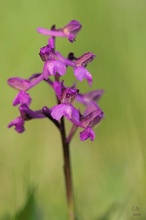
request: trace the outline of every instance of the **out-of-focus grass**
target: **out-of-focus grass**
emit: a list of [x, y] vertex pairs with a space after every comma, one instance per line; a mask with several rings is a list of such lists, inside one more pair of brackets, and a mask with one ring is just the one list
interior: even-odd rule
[[[26, 199], [25, 192], [29, 185], [36, 187], [35, 197], [37, 205], [43, 210], [45, 220], [49, 219], [53, 220], [66, 218], [66, 205], [63, 174], [62, 169], [62, 154], [59, 134], [56, 128], [47, 120], [33, 121], [26, 124], [26, 133], [19, 135], [13, 129], [8, 130], [6, 126], [18, 113], [17, 108], [12, 108], [11, 103], [17, 92], [5, 85], [7, 78], [14, 76], [27, 77], [32, 73], [41, 71], [43, 65], [38, 56], [39, 48], [47, 43], [47, 38], [36, 33], [35, 30], [37, 26], [49, 27], [54, 23], [59, 27], [76, 18], [84, 25], [74, 44], [71, 44], [64, 39], [58, 39], [57, 48], [65, 55], [72, 50], [78, 56], [87, 51], [92, 51], [98, 56], [88, 67], [92, 74], [94, 81], [93, 88], [105, 88], [105, 94], [101, 100], [100, 105], [107, 116], [96, 130], [96, 140], [91, 143], [90, 141], [80, 142], [77, 134], [71, 144], [72, 158], [72, 165], [75, 189], [77, 213], [82, 220], [96, 219], [125, 220], [134, 219], [132, 207], [139, 207], [140, 219], [146, 219], [145, 204], [145, 192], [146, 178], [145, 174], [146, 146], [146, 104], [145, 100], [146, 88], [145, 84], [146, 80], [145, 67], [146, 36], [145, 19], [146, 3], [142, 0], [117, 1], [99, 0], [79, 2], [75, 0], [73, 2], [65, 0], [43, 1], [12, 1], [0, 2], [0, 9], [1, 39], [0, 43], [1, 53], [1, 63], [0, 67], [1, 75], [0, 85], [1, 89], [1, 94], [0, 98], [1, 104], [0, 149], [0, 216], [7, 214], [12, 216], [24, 207]], [[32, 108], [38, 109], [45, 105], [52, 106], [56, 102], [48, 86], [43, 83], [32, 90], [31, 94], [33, 99]], [[68, 84], [75, 79], [71, 72], [64, 78]], [[83, 91], [90, 91], [86, 83], [77, 83]]]

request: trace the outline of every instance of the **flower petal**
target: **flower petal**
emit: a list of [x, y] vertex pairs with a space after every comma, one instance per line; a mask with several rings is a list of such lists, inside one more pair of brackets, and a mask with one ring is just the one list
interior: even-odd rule
[[71, 42], [73, 42], [74, 41], [76, 36], [80, 30], [81, 29], [81, 25], [77, 20], [73, 20], [67, 24], [63, 29], [64, 34], [67, 36], [68, 36], [68, 40]]
[[98, 101], [102, 95], [104, 91], [105, 90], [93, 90], [93, 91], [83, 94], [81, 94], [79, 93], [76, 98], [76, 102], [77, 101], [81, 103], [86, 106], [87, 105], [88, 105], [93, 101]]
[[67, 87], [68, 88], [66, 88], [62, 91], [61, 98], [61, 103], [68, 103], [73, 104], [76, 97], [79, 91], [78, 89], [75, 89]]
[[28, 108], [29, 107], [25, 104], [22, 104], [19, 108], [19, 109], [21, 116], [25, 121], [38, 118], [44, 118], [45, 117], [42, 111], [43, 110], [34, 111]]
[[30, 97], [30, 95], [24, 91], [20, 91], [15, 98], [13, 102], [13, 106], [15, 106], [19, 104], [27, 104], [29, 106], [32, 100]]
[[25, 89], [26, 91], [29, 86], [30, 82], [27, 80], [22, 78], [16, 77], [12, 77], [14, 78], [9, 78], [8, 81], [7, 81], [10, 86], [16, 89], [25, 91]]
[[52, 47], [51, 49], [49, 45], [47, 45], [41, 48], [40, 49], [40, 53], [39, 54], [41, 58], [44, 62], [48, 60], [49, 58], [50, 53], [52, 49]]
[[80, 66], [75, 68], [74, 69], [74, 74], [79, 81], [83, 81], [84, 77], [86, 79], [90, 87], [91, 85], [92, 87], [92, 74], [91, 76], [90, 72], [87, 71], [84, 67]]
[[56, 75], [56, 73], [60, 73], [58, 74], [61, 75], [61, 76], [65, 74], [66, 70], [66, 65], [62, 62], [61, 61], [52, 59], [53, 60], [50, 60], [46, 61], [44, 65], [43, 72], [44, 79], [45, 79], [47, 80], [49, 76], [54, 75]]
[[104, 115], [101, 109], [96, 109], [98, 110], [95, 110], [84, 117], [81, 122], [80, 121], [82, 127], [86, 127], [88, 126], [93, 127], [97, 126], [103, 117]]
[[37, 28], [38, 33], [45, 35], [56, 37], [68, 37], [68, 39], [71, 43], [72, 42], [74, 41], [77, 34], [80, 30], [81, 29], [81, 25], [78, 21], [74, 20], [72, 20], [72, 21], [68, 23], [65, 27], [56, 29], [49, 30], [44, 28]]
[[79, 66], [83, 66], [83, 67], [87, 66], [88, 62], [89, 63], [96, 57], [95, 54], [94, 54], [91, 52], [87, 52], [85, 53], [80, 57], [76, 60], [76, 66], [78, 67]]
[[97, 103], [93, 101], [91, 102], [87, 105], [86, 104], [86, 108], [83, 115], [86, 116], [92, 112], [96, 110], [101, 111], [101, 110]]
[[48, 43], [47, 45], [41, 48], [40, 49], [40, 53], [39, 54], [41, 58], [44, 62], [47, 61], [47, 60], [53, 58], [51, 57], [56, 55], [55, 54], [54, 50], [55, 46], [54, 37], [50, 37], [52, 38], [49, 38]]
[[103, 112], [100, 108], [95, 102], [91, 102], [87, 107], [83, 115], [84, 116], [81, 122], [81, 125], [84, 127], [88, 126], [88, 125], [93, 128], [94, 126], [95, 128], [104, 117], [104, 113]]
[[69, 104], [61, 104], [54, 106], [51, 110], [51, 115], [54, 119], [59, 120], [60, 120], [62, 116], [65, 116], [68, 120], [72, 121], [75, 125], [78, 125], [79, 121], [79, 112], [76, 108]]
[[91, 139], [89, 140], [93, 141], [95, 138], [95, 134], [93, 130], [91, 129], [93, 128], [87, 127], [86, 129], [81, 132], [80, 133], [80, 137], [81, 141], [83, 141], [89, 138]]
[[13, 120], [13, 121], [9, 123], [8, 127], [11, 128], [13, 126], [15, 126], [15, 130], [19, 133], [20, 133], [24, 132], [25, 128], [24, 127], [24, 119], [21, 117], [17, 117], [17, 118]]

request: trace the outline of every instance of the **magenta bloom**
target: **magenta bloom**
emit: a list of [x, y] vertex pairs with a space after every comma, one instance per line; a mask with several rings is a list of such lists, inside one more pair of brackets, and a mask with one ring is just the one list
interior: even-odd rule
[[84, 129], [81, 133], [80, 131], [80, 139], [83, 141], [87, 140], [89, 137], [92, 142], [95, 138], [95, 134], [93, 130], [91, 129], [93, 128], [87, 127], [86, 126], [85, 131]]
[[20, 116], [18, 117], [8, 124], [8, 127], [11, 128], [13, 126], [15, 126], [15, 130], [19, 133], [20, 133], [24, 132], [25, 128], [24, 127], [24, 119]]
[[90, 87], [91, 85], [92, 87], [92, 76], [89, 71], [87, 71], [84, 67], [80, 66], [74, 69], [74, 74], [79, 81], [83, 81], [84, 77], [86, 79]]
[[65, 104], [61, 104], [54, 106], [51, 110], [51, 116], [58, 121], [59, 120], [64, 116], [69, 120], [75, 125], [79, 127], [84, 128], [84, 130], [80, 133], [80, 137], [82, 141], [87, 139], [89, 138], [92, 140], [94, 140], [95, 136], [94, 132], [92, 128], [98, 125], [101, 120], [104, 116], [104, 115], [101, 109], [96, 105], [96, 109], [93, 110], [93, 107], [91, 105], [90, 112], [90, 113], [86, 115], [86, 114], [81, 115], [81, 112], [75, 108], [75, 107], [68, 103], [63, 103]]
[[32, 100], [30, 97], [30, 95], [24, 91], [20, 90], [20, 91], [15, 98], [13, 102], [13, 106], [15, 106], [19, 104], [22, 105], [23, 104], [27, 104], [25, 105], [29, 106]]
[[44, 118], [45, 117], [43, 113], [42, 114], [42, 110], [38, 111], [33, 111], [28, 108], [27, 104], [22, 104], [19, 108], [20, 116], [19, 116], [11, 122], [8, 125], [9, 129], [10, 128], [13, 126], [15, 126], [15, 130], [19, 133], [21, 133], [25, 131], [24, 125], [26, 120], [27, 121], [28, 121], [32, 119]]
[[[80, 81], [83, 81], [83, 79], [86, 79], [90, 87], [91, 85], [92, 87], [92, 76], [90, 72], [85, 68], [95, 57], [95, 55], [93, 53], [89, 52], [87, 52], [80, 57], [78, 58], [73, 57], [71, 60], [63, 57], [59, 52], [56, 52], [56, 55], [60, 61], [64, 62], [66, 65], [67, 66], [71, 66], [74, 70], [74, 74], [76, 78]], [[71, 61], [74, 60], [76, 61]]]
[[54, 119], [59, 120], [61, 119], [61, 117], [65, 116], [65, 117], [76, 125], [80, 124], [79, 123], [79, 115], [80, 117], [78, 110], [76, 108], [69, 104], [61, 104], [54, 106], [51, 110], [51, 115]]
[[67, 25], [62, 28], [57, 29], [53, 30], [50, 30], [42, 28], [37, 28], [38, 33], [49, 36], [58, 37], [63, 37], [68, 38], [69, 41], [72, 42], [74, 41], [76, 36], [80, 30], [81, 29], [81, 25], [78, 21], [74, 20], [72, 20], [72, 21], [67, 24]]
[[64, 81], [60, 82], [55, 81], [52, 86], [58, 98], [61, 103], [66, 103], [73, 104], [75, 99], [76, 99], [77, 96], [79, 92], [79, 90], [75, 88], [70, 87], [72, 88], [67, 87], [64, 85]]
[[[59, 120], [64, 116], [69, 120], [76, 126], [80, 127], [85, 129], [80, 133], [80, 138], [82, 141], [87, 139], [90, 138], [90, 140], [94, 140], [95, 136], [94, 132], [92, 128], [96, 127], [104, 116], [104, 114], [101, 109], [100, 109], [96, 103], [96, 100], [101, 96], [102, 92], [101, 90], [91, 92], [84, 95], [82, 95], [78, 94], [78, 90], [74, 88], [66, 88], [63, 83], [59, 83], [55, 82], [55, 88], [53, 88], [57, 91], [58, 97], [59, 99], [62, 104], [57, 105], [52, 108], [51, 111], [51, 115], [54, 119], [58, 121]], [[73, 106], [75, 100], [79, 101], [86, 106], [86, 108], [83, 114], [77, 109]]]
[[[12, 87], [19, 91], [18, 92], [13, 102], [13, 106], [19, 105], [19, 116], [11, 122], [9, 123], [8, 128], [14, 126], [16, 131], [19, 133], [23, 133], [25, 129], [25, 122], [34, 119], [47, 118], [53, 122], [62, 133], [63, 127], [62, 122], [64, 117], [72, 123], [73, 129], [81, 128], [80, 136], [81, 142], [89, 138], [92, 142], [95, 138], [95, 134], [93, 129], [99, 125], [100, 121], [104, 118], [104, 114], [100, 107], [98, 106], [97, 102], [103, 94], [103, 90], [95, 90], [82, 94], [77, 86], [76, 87], [77, 83], [70, 82], [71, 86], [66, 86], [64, 82], [64, 76], [67, 72], [69, 66], [77, 80], [81, 82], [85, 79], [90, 87], [92, 86], [93, 78], [91, 74], [87, 69], [87, 65], [94, 60], [95, 56], [92, 52], [87, 52], [83, 54], [79, 57], [75, 57], [74, 53], [70, 53], [65, 57], [58, 51], [56, 51], [55, 43], [57, 37], [61, 37], [68, 38], [69, 42], [73, 42], [81, 28], [81, 24], [77, 20], [72, 20], [66, 25], [62, 28], [56, 28], [54, 24], [50, 30], [42, 28], [38, 28], [37, 31], [41, 34], [49, 36], [48, 40], [46, 45], [40, 48], [39, 54], [41, 59], [43, 63], [42, 72], [34, 74], [27, 79], [18, 77], [13, 77], [8, 80], [8, 84]], [[32, 100], [29, 94], [29, 90], [35, 86], [43, 81], [52, 88], [57, 100], [57, 103], [50, 107], [40, 107], [41, 110], [31, 110], [30, 107]], [[77, 102], [84, 106], [84, 110], [81, 110], [76, 107]], [[46, 94], [49, 102], [50, 94]], [[68, 80], [70, 77], [68, 74]], [[36, 98], [39, 99], [39, 96]]]
[[89, 62], [91, 62], [95, 57], [95, 55], [93, 53], [89, 52], [87, 52], [77, 59], [75, 63], [76, 63], [76, 67], [74, 69], [74, 73], [76, 77], [79, 81], [83, 81], [84, 77], [86, 79], [90, 87], [91, 85], [92, 87], [92, 76], [89, 71], [88, 72], [85, 68]]
[[94, 102], [98, 101], [103, 94], [105, 92], [102, 90], [94, 90], [92, 91], [91, 91], [87, 93], [83, 94], [79, 93], [76, 98], [76, 102], [77, 101], [81, 103], [86, 106], [89, 104], [90, 104], [91, 101], [96, 101]]
[[63, 76], [64, 75], [66, 71], [66, 67], [64, 63], [58, 60], [53, 59], [51, 60], [47, 60], [44, 65], [43, 71], [43, 75], [44, 79], [48, 79], [48, 77], [52, 75], [56, 75], [56, 73], [59, 73], [60, 76]]

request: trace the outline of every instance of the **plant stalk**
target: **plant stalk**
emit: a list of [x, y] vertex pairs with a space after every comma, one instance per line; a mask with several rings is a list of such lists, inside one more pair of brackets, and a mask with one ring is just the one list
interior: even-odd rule
[[74, 202], [73, 187], [71, 171], [71, 166], [70, 155], [70, 151], [69, 144], [66, 140], [65, 126], [64, 122], [64, 118], [62, 116], [61, 121], [61, 131], [62, 145], [63, 149], [64, 165], [64, 176], [65, 180], [66, 194], [68, 206], [68, 210], [69, 220], [75, 220]]

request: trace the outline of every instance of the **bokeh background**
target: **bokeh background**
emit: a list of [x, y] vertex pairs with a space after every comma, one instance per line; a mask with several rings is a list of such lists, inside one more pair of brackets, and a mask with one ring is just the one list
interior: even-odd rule
[[[46, 220], [67, 219], [67, 212], [64, 183], [62, 168], [63, 160], [59, 133], [49, 120], [36, 120], [26, 123], [26, 131], [22, 134], [18, 134], [12, 129], [7, 129], [7, 124], [18, 115], [17, 107], [12, 107], [12, 103], [17, 91], [7, 86], [7, 78], [14, 76], [27, 78], [33, 73], [42, 71], [42, 63], [38, 55], [40, 47], [46, 45], [47, 37], [36, 34], [36, 27], [43, 27], [49, 28], [53, 24], [62, 27], [73, 19], [79, 20], [83, 26], [82, 30], [77, 37], [76, 42], [72, 44], [65, 39], [57, 39], [57, 49], [65, 56], [73, 50], [77, 57], [87, 51], [91, 51], [96, 54], [96, 59], [88, 67], [94, 78], [93, 89], [104, 89], [105, 93], [99, 104], [104, 111], [106, 116], [96, 131], [96, 138], [94, 142], [80, 142], [78, 132], [71, 143], [72, 165], [76, 202], [76, 211], [80, 220], [115, 220], [146, 219], [146, 115], [146, 67], [145, 63], [146, 47], [146, 0], [95, 0], [89, 1], [45, 0], [5, 1], [1, 0], [0, 5], [0, 50], [0, 71], [1, 75], [0, 84], [0, 158], [0, 219], [5, 220], [13, 219], [24, 220], [42, 219]], [[31, 109], [40, 109], [43, 105], [51, 106], [55, 104], [55, 99], [50, 88], [45, 83], [41, 83], [30, 91], [33, 100]], [[65, 83], [71, 85], [75, 78], [70, 71], [65, 77]], [[82, 92], [90, 91], [87, 82], [77, 83]], [[70, 124], [66, 123], [68, 129]]]

